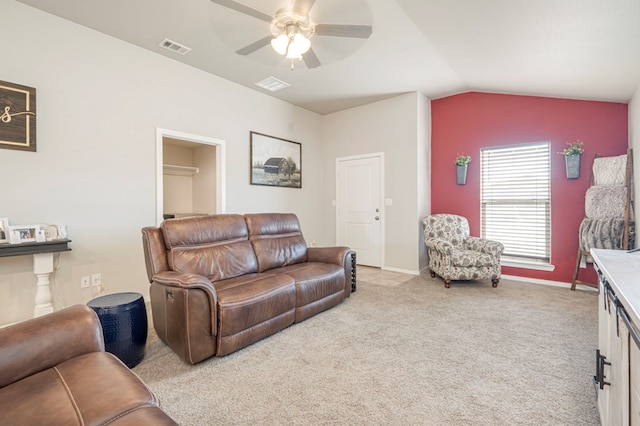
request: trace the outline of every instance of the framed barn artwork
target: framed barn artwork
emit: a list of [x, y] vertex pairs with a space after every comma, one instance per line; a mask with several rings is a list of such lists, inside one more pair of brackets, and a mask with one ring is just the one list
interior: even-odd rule
[[255, 185], [272, 186], [294, 188], [302, 188], [301, 161], [301, 144], [299, 143], [251, 131], [250, 134], [250, 184]]

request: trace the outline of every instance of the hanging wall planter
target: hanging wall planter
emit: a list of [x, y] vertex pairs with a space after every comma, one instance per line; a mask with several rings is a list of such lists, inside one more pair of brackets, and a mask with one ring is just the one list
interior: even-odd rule
[[567, 179], [578, 179], [580, 175], [580, 169], [581, 155], [584, 151], [583, 146], [583, 142], [579, 140], [574, 141], [576, 142], [567, 142], [568, 147], [563, 150], [560, 154], [564, 155], [565, 159], [566, 175]]
[[456, 181], [458, 185], [465, 185], [466, 183], [467, 177], [468, 165], [456, 165]]
[[576, 179], [580, 177], [580, 170], [581, 154], [576, 154], [578, 155], [565, 156], [566, 174], [567, 179]]
[[465, 185], [467, 178], [468, 165], [472, 160], [471, 156], [467, 155], [462, 155], [458, 154], [455, 160], [456, 168], [456, 181], [458, 185]]

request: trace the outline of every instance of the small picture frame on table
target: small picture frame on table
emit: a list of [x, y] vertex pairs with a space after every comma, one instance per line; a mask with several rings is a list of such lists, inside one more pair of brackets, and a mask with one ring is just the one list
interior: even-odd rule
[[58, 227], [57, 225], [44, 224], [40, 224], [40, 229], [41, 231], [44, 235], [45, 241], [50, 241], [59, 240]]
[[0, 217], [0, 244], [10, 243], [9, 242], [9, 221], [7, 217]]
[[9, 238], [11, 244], [17, 244], [25, 242], [37, 242], [38, 234], [40, 230], [40, 225], [19, 225], [17, 226], [9, 226]]

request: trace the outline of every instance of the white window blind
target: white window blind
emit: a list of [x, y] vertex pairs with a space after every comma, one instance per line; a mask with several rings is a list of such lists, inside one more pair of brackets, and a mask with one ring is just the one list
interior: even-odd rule
[[504, 256], [550, 263], [550, 142], [537, 142], [528, 144], [481, 149], [481, 235], [485, 238], [500, 241], [505, 247]]

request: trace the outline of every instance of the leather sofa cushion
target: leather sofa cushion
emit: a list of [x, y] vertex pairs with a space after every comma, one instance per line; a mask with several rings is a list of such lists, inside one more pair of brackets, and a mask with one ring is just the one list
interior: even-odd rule
[[[9, 424], [16, 425], [21, 424], [30, 425], [54, 423], [68, 425], [92, 425], [103, 424], [140, 407], [157, 406], [158, 402], [154, 394], [127, 368], [112, 354], [105, 352], [93, 352], [73, 358], [54, 367], [47, 369], [6, 386], [0, 389], [0, 417]], [[109, 383], [109, 386], [100, 387], [102, 383]]]
[[265, 337], [280, 331], [294, 323], [295, 317], [295, 303], [296, 291], [295, 284], [292, 278], [283, 274], [266, 274], [254, 274], [214, 283], [218, 296], [218, 314], [219, 322], [216, 355], [222, 356], [247, 346]]
[[339, 293], [344, 294], [345, 282], [344, 269], [338, 265], [313, 262], [309, 262], [289, 266], [279, 269], [278, 272], [286, 274], [294, 278], [296, 285], [296, 307], [300, 307], [317, 301], [334, 294]]
[[248, 329], [278, 316], [295, 308], [295, 283], [292, 277], [282, 274], [267, 274], [252, 274], [214, 283], [218, 296], [219, 324], [218, 335], [222, 337], [229, 336]]
[[249, 233], [249, 238], [253, 246], [258, 262], [258, 271], [262, 272], [275, 268], [307, 261], [307, 247], [297, 217], [293, 214], [267, 213], [269, 214], [245, 214], [245, 218]]
[[169, 266], [173, 271], [199, 274], [207, 277], [212, 281], [223, 280], [258, 271], [258, 261], [249, 241], [247, 227], [242, 215], [221, 215], [203, 216], [165, 220], [161, 226], [165, 241]]

